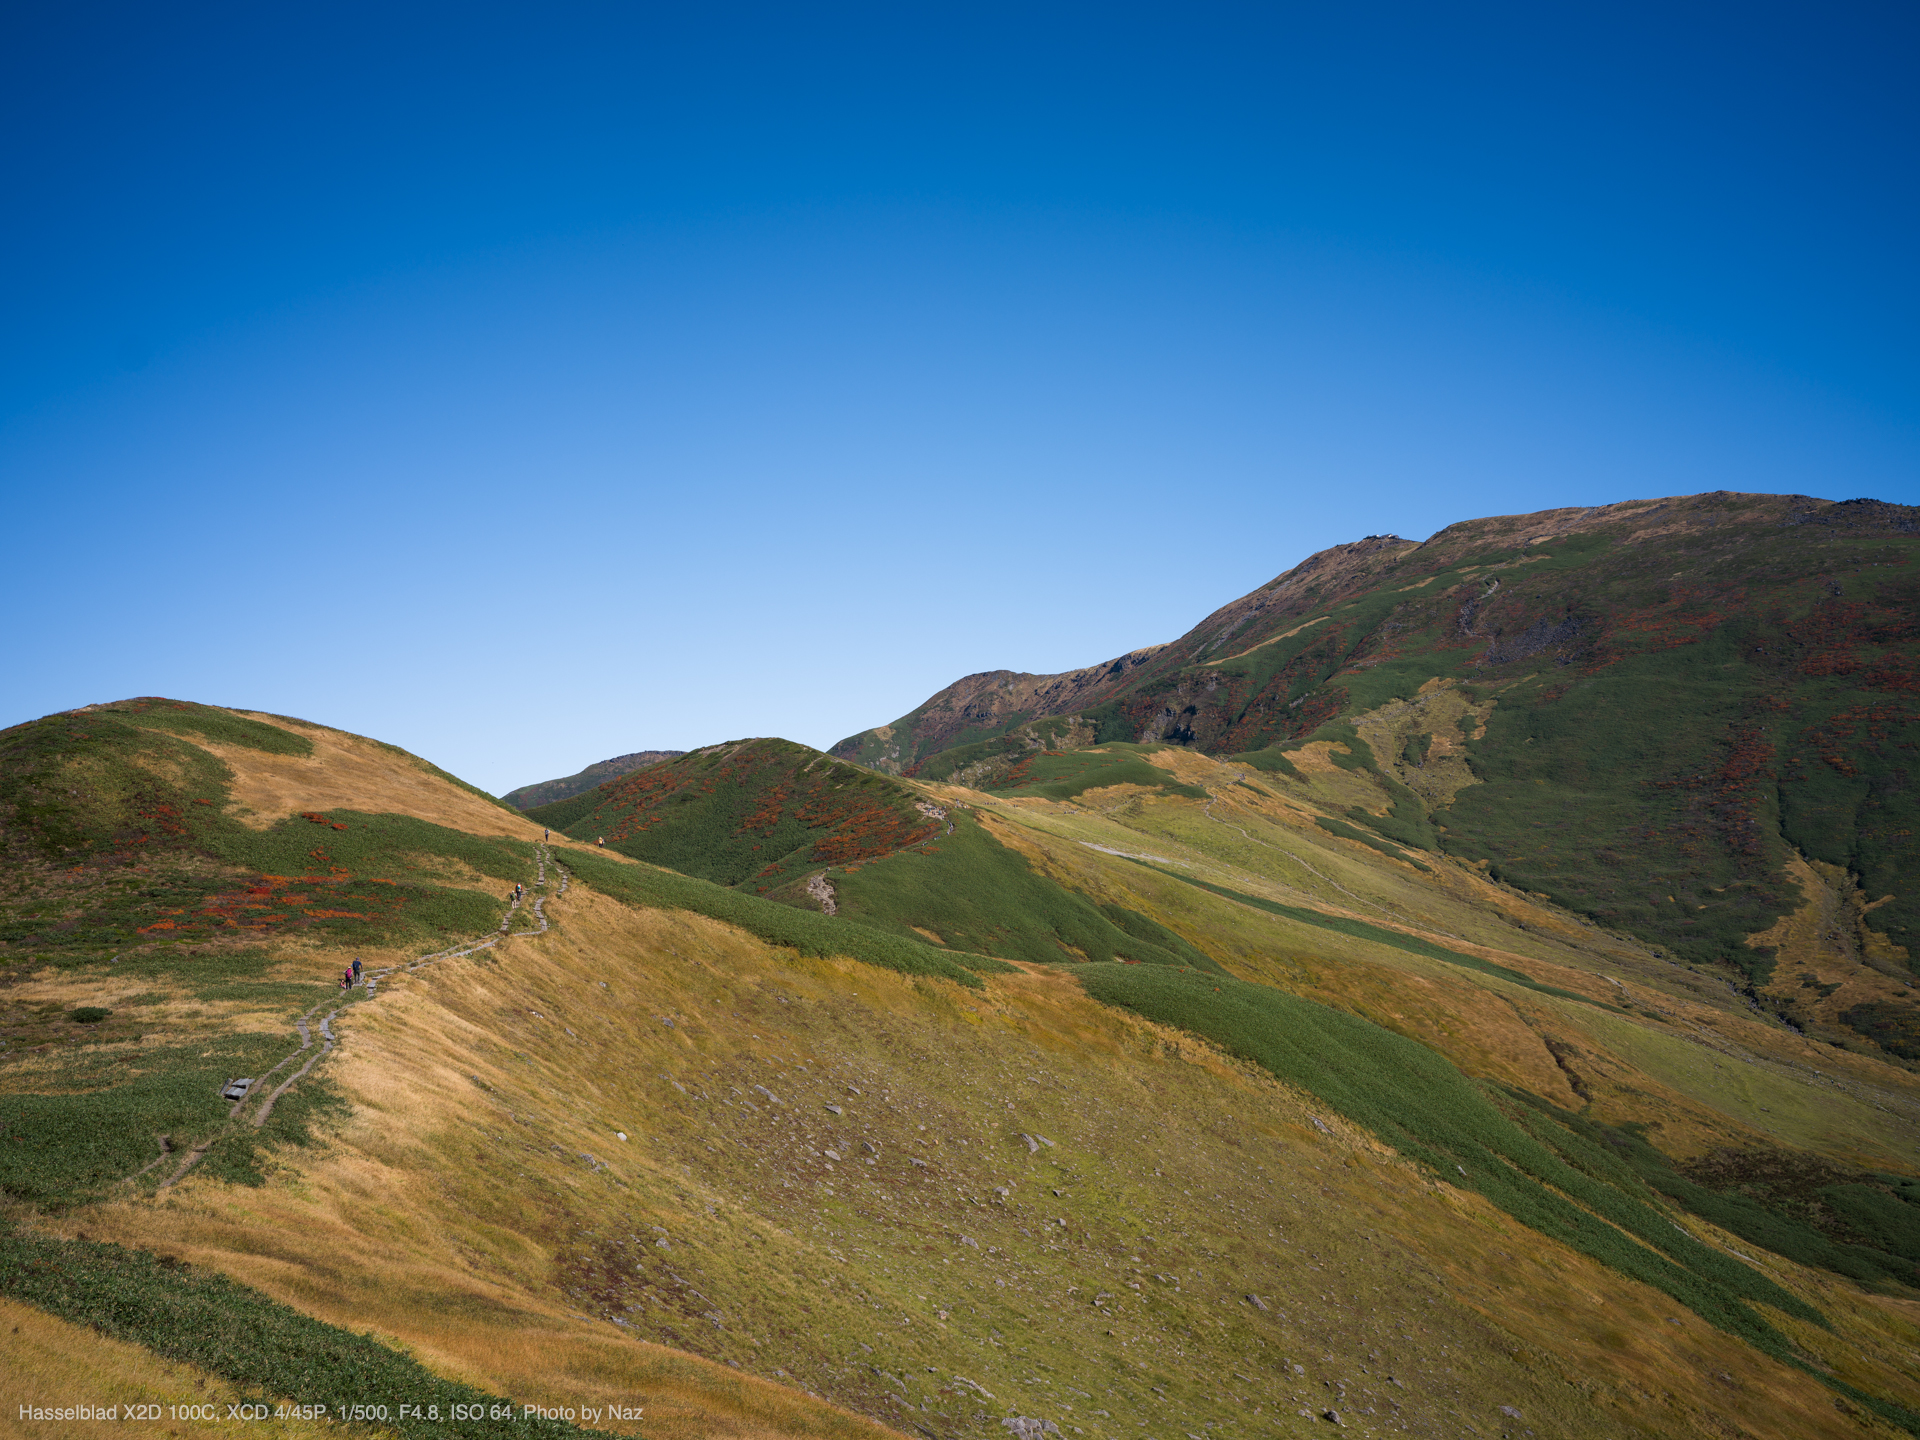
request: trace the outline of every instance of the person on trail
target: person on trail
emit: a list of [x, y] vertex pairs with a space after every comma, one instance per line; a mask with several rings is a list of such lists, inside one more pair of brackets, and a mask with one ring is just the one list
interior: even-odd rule
[[605, 843], [604, 836], [602, 836], [597, 838], [596, 845], [603, 847]]
[[341, 989], [346, 990], [351, 988], [353, 978], [351, 970], [344, 971], [341, 983]]
[[358, 983], [361, 978], [362, 972], [362, 963], [359, 957], [355, 957], [352, 963], [351, 970], [352, 977], [355, 983]]
[[543, 840], [550, 840], [550, 828], [546, 829], [543, 829]]

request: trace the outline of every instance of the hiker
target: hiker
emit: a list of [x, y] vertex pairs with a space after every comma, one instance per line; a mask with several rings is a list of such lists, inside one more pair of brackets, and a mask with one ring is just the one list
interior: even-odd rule
[[602, 836], [597, 838], [596, 845], [603, 847], [605, 843], [604, 836]]
[[353, 978], [351, 970], [344, 971], [340, 987], [344, 990], [350, 989], [352, 984]]
[[351, 972], [353, 980], [356, 984], [360, 981], [362, 974], [362, 963], [359, 957], [355, 957], [352, 963]]
[[548, 829], [543, 829], [543, 841], [550, 840], [550, 828]]

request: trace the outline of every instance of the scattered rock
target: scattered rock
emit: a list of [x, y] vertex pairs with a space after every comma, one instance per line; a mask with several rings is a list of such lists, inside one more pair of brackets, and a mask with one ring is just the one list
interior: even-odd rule
[[762, 1094], [772, 1103], [777, 1105], [782, 1103], [779, 1098], [771, 1090], [764, 1086], [756, 1084], [752, 1088]]
[[625, 1132], [615, 1132], [618, 1139], [623, 1142], [627, 1142], [629, 1138]]
[[840, 1161], [842, 1158], [839, 1153], [831, 1149], [828, 1149], [823, 1152], [826, 1158], [835, 1161]]
[[1517, 1408], [1506, 1405], [1497, 1407], [1500, 1413], [1509, 1418], [1517, 1421], [1523, 1418], [1522, 1412]]
[[1040, 1147], [1038, 1142], [1034, 1136], [1023, 1133], [1019, 1137], [1026, 1143], [1030, 1154], [1036, 1153]]
[[1259, 1310], [1263, 1312], [1267, 1311], [1268, 1307], [1258, 1295], [1252, 1294], [1248, 1294], [1246, 1298], [1251, 1303]]
[[1054, 1422], [1030, 1417], [1008, 1417], [1000, 1423], [1019, 1440], [1039, 1440], [1047, 1434], [1059, 1435], [1059, 1428]]
[[977, 1249], [980, 1248], [978, 1242], [970, 1237], [964, 1236], [959, 1237], [961, 1244]]
[[825, 1104], [824, 1108], [837, 1116], [845, 1114], [841, 1106], [830, 1102]]
[[909, 1164], [918, 1168], [928, 1168], [928, 1162], [922, 1159], [909, 1157]]
[[1344, 1422], [1337, 1411], [1330, 1409], [1322, 1412], [1322, 1418], [1329, 1422], [1339, 1426], [1344, 1426]]

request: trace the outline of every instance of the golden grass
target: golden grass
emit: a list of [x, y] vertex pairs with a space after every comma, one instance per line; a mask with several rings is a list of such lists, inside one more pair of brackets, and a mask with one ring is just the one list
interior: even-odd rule
[[[1497, 1431], [1510, 1403], [1541, 1436], [1748, 1434], [1758, 1440], [1893, 1433], [1837, 1406], [1831, 1391], [1415, 1169], [1301, 1095], [1187, 1036], [1091, 1003], [1066, 969], [1023, 966], [977, 992], [842, 961], [804, 961], [700, 916], [630, 910], [579, 886], [547, 906], [554, 930], [392, 980], [343, 1021], [344, 1048], [321, 1069], [353, 1109], [321, 1148], [283, 1151], [257, 1190], [194, 1175], [165, 1197], [103, 1203], [58, 1224], [217, 1268], [317, 1317], [400, 1344], [435, 1371], [527, 1402], [644, 1405], [649, 1437], [875, 1437], [915, 1428], [991, 1430], [1008, 1413], [1040, 1414], [1081, 1435], [1317, 1432], [1330, 1405], [1356, 1430], [1446, 1436]], [[1680, 1152], [1746, 1136], [1760, 1071], [1785, 1094], [1853, 1103], [1890, 1068], [1804, 1043], [1701, 998], [1634, 947], [1444, 861], [1425, 877], [1314, 829], [1323, 790], [1275, 783], [1272, 800], [1227, 785], [1232, 767], [1177, 751], [1156, 759], [1220, 798], [1133, 797], [1105, 815], [1047, 801], [1009, 803], [943, 786], [1048, 874], [1153, 915], [1246, 975], [1363, 1014], [1422, 1039], [1466, 1068], [1574, 1105], [1577, 1074], [1602, 1118], [1646, 1118]], [[253, 809], [387, 808], [494, 835], [539, 831], [365, 741], [299, 726], [327, 751], [317, 771], [254, 752], [223, 752]], [[1775, 1321], [1852, 1382], [1920, 1409], [1914, 1308], [1763, 1255], [1753, 1262], [1834, 1318], [1834, 1335]], [[1664, 1014], [1664, 1023], [1601, 1012], [1398, 950], [1272, 918], [1087, 849], [1084, 840], [1179, 856], [1220, 884], [1417, 933], [1548, 982]], [[81, 1332], [77, 1344], [33, 1340], [37, 1376], [144, 1376], [142, 1355]], [[167, 1005], [167, 1025], [251, 1023], [241, 1010]], [[43, 975], [28, 983], [66, 1004], [118, 984]], [[1745, 1098], [1723, 1094], [1735, 1052], [1756, 1055]], [[282, 968], [341, 964], [340, 955], [301, 949]], [[1816, 1064], [1848, 1092], [1805, 1081]]]
[[[553, 911], [558, 929], [508, 946], [500, 965], [463, 960], [419, 973], [355, 1014], [335, 1075], [356, 1111], [324, 1155], [291, 1154], [262, 1191], [191, 1179], [169, 1200], [101, 1206], [67, 1225], [218, 1267], [324, 1319], [401, 1343], [436, 1371], [525, 1400], [645, 1404], [648, 1436], [882, 1435], [878, 1424], [795, 1389], [802, 1384], [905, 1427], [917, 1407], [1043, 1414], [1095, 1436], [1233, 1422], [1307, 1428], [1342, 1380], [1349, 1423], [1374, 1428], [1393, 1412], [1416, 1434], [1499, 1423], [1493, 1404], [1515, 1403], [1542, 1434], [1861, 1435], [1820, 1385], [1679, 1314], [1666, 1299], [1544, 1242], [1474, 1196], [1431, 1184], [1403, 1162], [1292, 1091], [1185, 1036], [1092, 1004], [1065, 970], [1024, 967], [978, 994], [845, 962], [799, 962], [700, 917], [628, 910], [577, 886]], [[1910, 1317], [1779, 1263], [1773, 1273], [1829, 1309], [1853, 1304], [1862, 1385], [1920, 1398], [1889, 1360]], [[671, 1337], [711, 1358], [629, 1336], [599, 1317], [625, 1304], [636, 1336]], [[782, 1098], [747, 1117], [732, 1092], [761, 1102], [759, 1083]], [[690, 1281], [702, 1305], [676, 1301], [668, 1272]], [[956, 1372], [999, 1397], [991, 1407], [955, 1384]], [[870, 1136], [879, 1154], [864, 1167], [855, 1134]], [[1056, 1142], [1030, 1155], [1020, 1130]], [[641, 1238], [612, 1265], [610, 1241]], [[857, 1117], [828, 1118], [824, 1095]], [[1275, 1362], [1310, 1364], [1305, 1380]]]
[[298, 734], [313, 743], [313, 753], [306, 757], [273, 754], [249, 748], [212, 742], [188, 733], [178, 737], [213, 754], [232, 770], [236, 819], [261, 830], [286, 816], [309, 810], [351, 809], [405, 814], [471, 833], [538, 840], [541, 827], [440, 778], [413, 759], [366, 739], [326, 727], [240, 710], [248, 718]]
[[[67, 1440], [71, 1437], [232, 1435], [237, 1425], [226, 1418], [228, 1404], [242, 1398], [230, 1385], [196, 1368], [166, 1360], [137, 1345], [115, 1340], [18, 1302], [0, 1299], [0, 1436], [29, 1440]], [[49, 1409], [86, 1406], [116, 1411], [114, 1419], [37, 1419], [21, 1415], [22, 1406]], [[271, 1422], [271, 1435], [297, 1437], [356, 1433], [321, 1423], [295, 1419]], [[199, 1408], [212, 1405], [217, 1419], [198, 1419]], [[191, 1418], [180, 1418], [171, 1407], [190, 1407]], [[139, 1419], [128, 1419], [126, 1406], [140, 1406]], [[149, 1405], [160, 1407], [156, 1418], [147, 1419]]]
[[1911, 997], [1908, 951], [1873, 929], [1867, 917], [1884, 901], [1871, 901], [1861, 892], [1857, 879], [1840, 867], [1793, 856], [1787, 863], [1788, 876], [1798, 884], [1805, 902], [1766, 931], [1749, 936], [1749, 945], [1777, 947], [1772, 978], [1764, 990], [1787, 1005], [1802, 1026], [1823, 1038], [1861, 1044], [1838, 1018], [1840, 1012], [1863, 1002], [1895, 1000], [1905, 1004]]

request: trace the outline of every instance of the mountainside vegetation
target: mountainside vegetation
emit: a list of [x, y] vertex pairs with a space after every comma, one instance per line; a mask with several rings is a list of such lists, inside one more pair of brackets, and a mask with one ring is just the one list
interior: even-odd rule
[[[879, 768], [774, 738], [704, 746], [521, 814], [392, 747], [289, 718], [150, 699], [63, 713], [0, 734], [0, 1309], [23, 1394], [213, 1395], [299, 1409], [289, 1427], [378, 1434], [610, 1433], [667, 1437], [1401, 1435], [1857, 1437], [1920, 1434], [1920, 1065], [1902, 891], [1903, 826], [1906, 720], [1830, 727], [1863, 693], [1898, 702], [1906, 512], [1739, 495], [1468, 524], [1421, 547], [1378, 536], [1307, 565], [1117, 674], [967, 693], [981, 724]], [[1635, 628], [1621, 607], [1682, 554], [1718, 600]], [[1840, 542], [1866, 562], [1809, 588], [1793, 577], [1809, 552]], [[1063, 715], [1010, 714], [1066, 692], [1095, 699]], [[168, 1426], [189, 1435], [223, 1423], [190, 1410]], [[1816, 622], [1849, 605], [1845, 646]], [[21, 1417], [19, 1434], [85, 1433]]]
[[570, 799], [614, 778], [662, 761], [676, 758], [686, 752], [670, 750], [652, 750], [631, 753], [595, 763], [570, 776], [519, 787], [503, 796], [505, 802], [523, 810]]
[[[909, 775], [996, 787], [1053, 751], [1124, 741], [1181, 745], [1282, 775], [1336, 766], [1353, 776], [1350, 802], [1322, 825], [1419, 864], [1418, 851], [1445, 853], [1685, 960], [1723, 970], [1796, 1024], [1815, 1018], [1914, 1051], [1920, 1016], [1890, 997], [1836, 1014], [1778, 986], [1777, 946], [1749, 938], [1770, 930], [1803, 903], [1796, 862], [1837, 867], [1875, 908], [1870, 949], [1884, 968], [1904, 973], [1908, 937], [1920, 934], [1920, 894], [1899, 879], [1920, 867], [1920, 793], [1910, 781], [1920, 737], [1920, 510], [1867, 500], [1842, 502], [1725, 493], [1461, 523], [1418, 545], [1381, 535], [1317, 555], [1156, 651], [1097, 706], [1025, 722], [962, 746], [930, 734], [901, 767]], [[833, 753], [872, 748], [856, 736]]]

